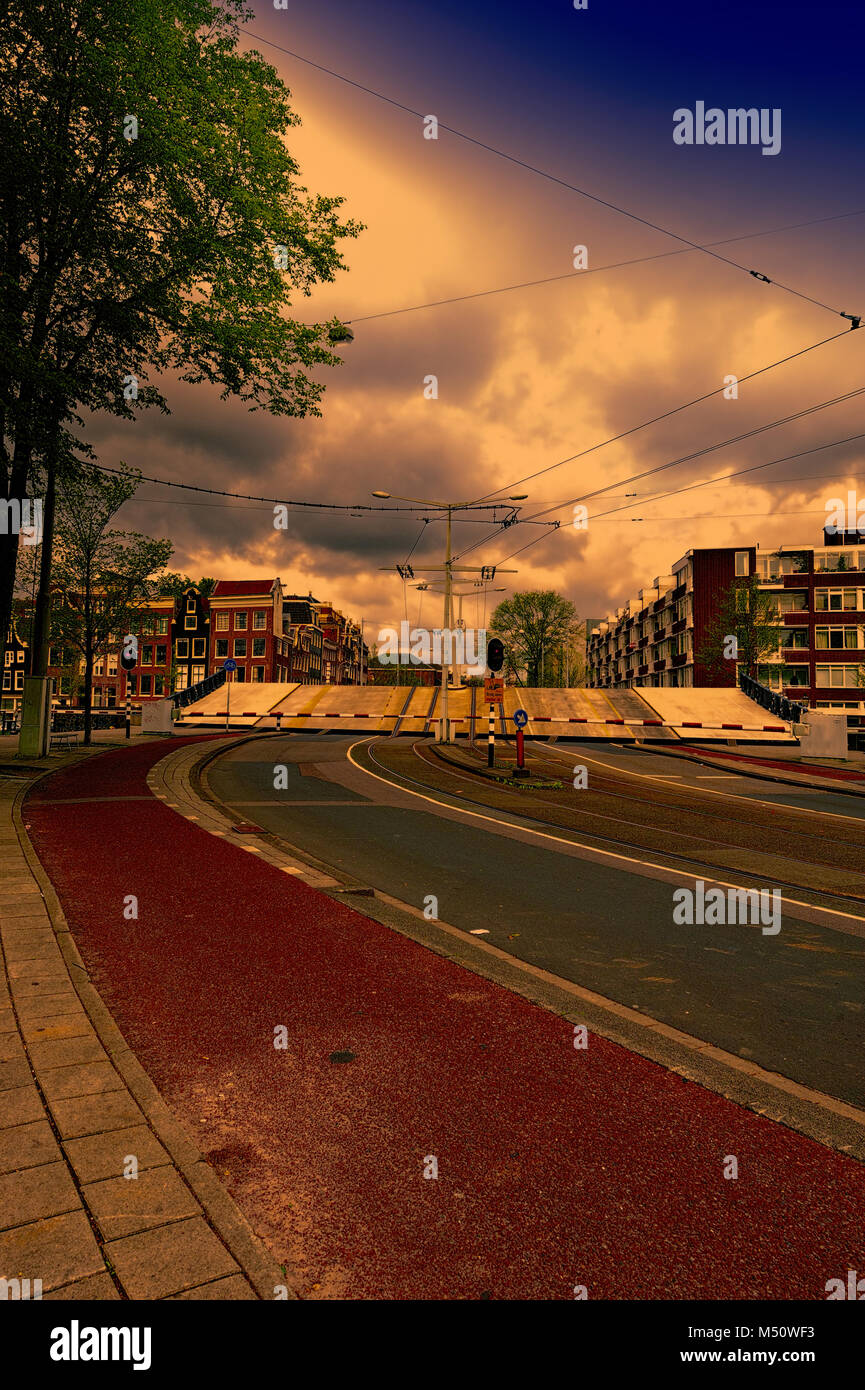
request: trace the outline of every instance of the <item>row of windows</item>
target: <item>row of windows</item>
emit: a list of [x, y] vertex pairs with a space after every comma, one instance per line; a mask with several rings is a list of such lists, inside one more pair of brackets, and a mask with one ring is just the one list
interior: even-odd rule
[[[246, 658], [248, 654], [248, 640], [244, 638], [234, 638], [232, 656], [236, 658]], [[215, 644], [215, 658], [227, 658], [229, 654], [229, 638], [217, 638]], [[266, 656], [266, 638], [252, 638], [252, 658]]]
[[15, 664], [16, 660], [18, 664], [23, 664], [25, 656], [25, 649], [19, 649], [16, 654], [9, 648], [5, 653], [5, 664], [7, 667]]
[[[239, 631], [246, 630], [248, 626], [248, 614], [246, 610], [233, 610], [232, 614], [226, 611], [215, 613], [215, 630], [222, 632], [229, 631], [230, 619], [233, 615], [233, 629]], [[266, 630], [267, 624], [267, 610], [254, 610], [253, 615], [253, 630]]]

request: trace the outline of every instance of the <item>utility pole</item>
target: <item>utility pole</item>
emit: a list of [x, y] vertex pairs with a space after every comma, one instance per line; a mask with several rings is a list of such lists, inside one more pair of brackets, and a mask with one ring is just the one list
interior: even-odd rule
[[446, 743], [450, 742], [449, 718], [449, 690], [451, 662], [451, 616], [452, 602], [451, 598], [452, 578], [451, 566], [452, 560], [452, 508], [447, 506], [446, 533], [445, 584], [443, 640], [447, 642], [447, 652], [442, 654], [442, 717], [439, 723], [437, 741]]

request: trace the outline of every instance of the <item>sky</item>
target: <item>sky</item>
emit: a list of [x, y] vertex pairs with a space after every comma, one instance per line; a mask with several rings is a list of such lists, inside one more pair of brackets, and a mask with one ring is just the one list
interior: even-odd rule
[[[292, 306], [301, 321], [350, 320], [356, 335], [339, 367], [323, 369], [322, 417], [297, 420], [254, 415], [205, 386], [165, 385], [171, 415], [144, 414], [134, 423], [95, 418], [89, 435], [103, 464], [127, 463], [157, 477], [282, 498], [370, 504], [372, 490], [452, 502], [524, 492], [519, 524], [499, 533], [480, 516], [454, 524], [456, 552], [483, 541], [458, 563], [502, 565], [492, 587], [558, 589], [584, 618], [607, 615], [693, 547], [820, 543], [827, 501], [857, 488], [865, 508], [865, 439], [837, 443], [865, 431], [861, 396], [709, 451], [710, 447], [865, 386], [865, 329], [853, 333], [840, 311], [865, 314], [865, 198], [860, 20], [854, 5], [731, 0], [724, 7], [606, 0], [518, 3], [316, 0], [316, 4], [256, 0], [241, 41], [275, 65], [303, 122], [286, 137], [309, 191], [345, 196], [344, 213], [366, 224], [358, 240], [343, 243], [347, 270]], [[404, 585], [394, 569], [410, 552], [417, 583], [443, 558], [444, 526], [404, 512], [290, 514], [288, 530], [275, 531], [266, 505], [208, 501], [144, 483], [116, 524], [173, 539], [172, 569], [227, 578], [279, 576], [288, 592], [313, 593], [375, 629], [401, 621], [439, 622], [441, 599]], [[759, 144], [675, 144], [674, 111], [709, 107], [780, 110], [781, 150], [765, 156]], [[745, 270], [684, 246], [646, 221], [696, 243], [747, 237], [715, 248]], [[729, 483], [713, 479], [823, 445], [833, 445]], [[463, 133], [423, 139], [423, 122], [372, 91]], [[563, 275], [549, 282], [425, 309], [412, 307]], [[605, 487], [588, 502], [588, 527], [572, 526], [574, 502]], [[653, 478], [624, 483], [638, 473], [699, 452]], [[725, 400], [724, 379], [761, 372]], [[644, 428], [635, 428], [709, 392], [710, 398]], [[482, 624], [485, 603], [472, 594], [465, 616]], [[572, 267], [577, 245], [586, 247], [588, 274]], [[704, 481], [710, 484], [666, 499], [656, 494]], [[643, 263], [602, 271], [604, 265], [653, 256]], [[439, 381], [436, 400], [423, 389], [430, 375]], [[559, 529], [523, 520], [539, 512]]]

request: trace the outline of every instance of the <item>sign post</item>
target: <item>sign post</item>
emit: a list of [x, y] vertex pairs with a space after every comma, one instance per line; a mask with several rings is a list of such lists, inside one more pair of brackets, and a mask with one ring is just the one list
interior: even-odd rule
[[226, 673], [226, 732], [229, 728], [230, 710], [230, 690], [232, 674], [237, 668], [237, 663], [234, 659], [230, 658], [223, 663], [223, 669]]
[[137, 662], [137, 639], [134, 634], [129, 634], [124, 637], [122, 647], [120, 659], [121, 665], [126, 674], [125, 727], [125, 736], [127, 740], [131, 740], [131, 672], [135, 669]]
[[529, 718], [527, 711], [521, 708], [515, 711], [514, 720], [516, 727], [516, 742], [517, 762], [514, 771], [514, 777], [525, 777], [530, 775], [524, 761], [524, 730]]
[[487, 646], [487, 673], [484, 680], [484, 697], [489, 706], [488, 757], [488, 767], [492, 769], [495, 765], [495, 705], [503, 706], [504, 680], [496, 674], [501, 671], [504, 661], [504, 646], [499, 638], [491, 638]]

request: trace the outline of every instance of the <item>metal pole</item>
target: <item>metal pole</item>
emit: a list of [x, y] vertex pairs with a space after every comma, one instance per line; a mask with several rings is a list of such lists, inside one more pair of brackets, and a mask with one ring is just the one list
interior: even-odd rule
[[451, 571], [451, 551], [452, 509], [448, 507], [447, 512], [444, 609], [443, 640], [448, 642], [447, 657], [442, 653], [442, 714], [439, 726], [438, 741], [450, 742], [448, 695], [450, 675], [450, 635], [452, 606], [451, 601], [452, 576]]
[[361, 622], [360, 666], [360, 683], [363, 687], [366, 682], [366, 676], [364, 654], [364, 637], [365, 619], [362, 617]]
[[226, 673], [226, 689], [227, 693], [226, 716], [226, 721], [225, 726], [227, 732], [229, 728], [230, 696], [230, 689], [232, 673], [230, 671]]
[[126, 672], [126, 699], [125, 722], [125, 736], [127, 740], [131, 739], [131, 707], [130, 684], [130, 673]]
[[488, 749], [488, 767], [492, 768], [495, 764], [495, 705], [490, 704], [489, 710]]

